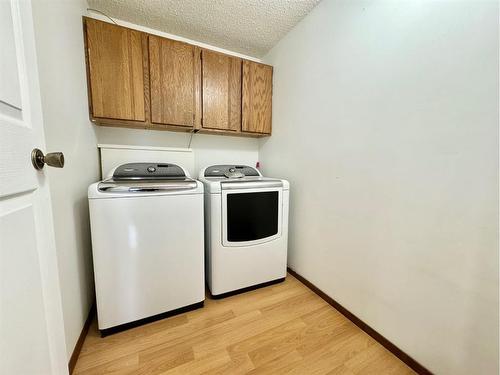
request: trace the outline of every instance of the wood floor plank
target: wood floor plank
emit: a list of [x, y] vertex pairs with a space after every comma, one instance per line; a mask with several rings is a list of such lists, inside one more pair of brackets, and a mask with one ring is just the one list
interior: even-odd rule
[[[154, 351], [167, 347], [171, 347], [190, 340], [193, 342], [203, 341], [207, 336], [213, 335], [214, 325], [219, 330], [231, 330], [246, 323], [250, 320], [257, 320], [262, 314], [258, 311], [253, 311], [240, 317], [235, 318], [231, 326], [225, 325], [227, 318], [222, 323], [218, 320], [211, 319], [207, 321], [198, 321], [192, 324], [188, 324], [177, 326], [167, 330], [162, 330], [153, 334], [147, 335], [139, 338], [132, 342], [127, 341], [124, 343], [114, 343], [102, 348], [98, 351], [90, 354], [86, 354], [79, 357], [77, 364], [84, 369], [105, 363], [106, 361], [116, 359], [135, 352], [142, 351], [150, 349]], [[223, 316], [227, 317], [227, 313], [221, 313]], [[105, 340], [112, 336], [108, 336], [102, 340]]]
[[170, 330], [175, 327], [188, 323], [188, 317], [184, 315], [179, 315], [170, 318], [161, 320], [137, 327], [102, 338], [101, 337], [97, 330], [97, 321], [94, 321], [83, 347], [82, 346], [81, 356], [87, 355], [93, 352], [105, 350], [109, 348], [116, 348], [117, 345], [124, 346], [131, 343], [135, 346], [136, 340], [140, 338], [144, 338], [164, 331]]
[[242, 375], [247, 374], [256, 368], [254, 366], [248, 355], [244, 353], [240, 355], [236, 356], [230, 356], [231, 360], [218, 367], [214, 367], [207, 371], [202, 371], [203, 375], [217, 375], [221, 374]]
[[343, 365], [342, 365], [328, 372], [327, 375], [355, 375], [355, 374]]
[[393, 374], [413, 374], [413, 371], [383, 347], [379, 345], [372, 345], [344, 363], [345, 366], [355, 374], [370, 375], [374, 375], [382, 373], [390, 375]]
[[249, 355], [255, 365], [259, 367], [266, 363], [292, 351], [299, 351], [299, 355], [307, 355], [307, 348], [314, 346], [322, 342], [321, 338], [337, 333], [346, 323], [345, 319], [339, 314], [332, 314], [330, 306], [323, 306], [296, 319], [303, 324], [296, 323], [296, 328], [294, 329], [283, 331], [281, 335], [269, 331], [272, 335], [269, 337], [263, 336], [260, 341], [253, 340], [257, 344], [252, 348], [248, 348]]
[[217, 334], [217, 340], [213, 342], [206, 340], [196, 343], [195, 348], [195, 353], [203, 352], [217, 348], [224, 348], [233, 344], [255, 336], [268, 330], [276, 327], [288, 321], [296, 318], [319, 307], [325, 303], [319, 299], [312, 299], [310, 295], [306, 294], [302, 294], [295, 297], [291, 297], [277, 304], [271, 306], [269, 310], [265, 311], [262, 309], [257, 311], [261, 312], [261, 316], [245, 325], [235, 326], [233, 330], [223, 332]]
[[280, 356], [274, 358], [270, 361], [248, 372], [247, 374], [255, 375], [258, 374], [280, 374], [284, 373], [283, 368], [290, 366], [294, 366], [301, 362], [304, 358], [295, 350], [286, 353]]
[[248, 355], [254, 365], [258, 367], [294, 349], [286, 344], [291, 336], [297, 336], [306, 326], [304, 322], [298, 318], [284, 323], [278, 326], [234, 344], [227, 347], [228, 352], [230, 353], [231, 357], [235, 357], [241, 353]]
[[218, 300], [207, 298], [204, 308], [138, 327], [103, 338], [99, 335], [96, 322], [92, 324], [75, 367], [75, 374], [227, 374], [231, 375], [248, 374], [328, 374], [332, 375], [399, 374], [413, 373], [408, 367], [360, 329], [289, 274], [285, 282], [245, 293]]
[[79, 367], [75, 368], [73, 374], [76, 375], [120, 375], [136, 374], [139, 368], [139, 357], [138, 353], [134, 353], [129, 355], [115, 359], [93, 367], [86, 367], [88, 368]]
[[143, 351], [139, 353], [139, 360], [140, 368], [137, 374], [150, 374], [152, 375], [165, 373], [167, 370], [172, 369], [187, 363], [194, 361], [194, 353], [192, 349], [188, 344], [184, 346], [179, 346], [160, 349], [156, 351], [149, 351], [147, 352]]
[[196, 357], [199, 358], [203, 357], [207, 354], [218, 352], [226, 347], [224, 344], [229, 337], [239, 337], [244, 331], [248, 327], [254, 326], [260, 319], [262, 315], [259, 311], [253, 311], [248, 313], [210, 327], [202, 329], [198, 331], [194, 331], [186, 329], [186, 336], [175, 336], [174, 338], [165, 340], [149, 350], [155, 350], [162, 347], [173, 347], [177, 345], [183, 345], [186, 341], [192, 346]]
[[187, 374], [192, 375], [203, 374], [206, 372], [208, 372], [227, 364], [231, 363], [231, 359], [226, 351], [223, 350], [216, 353], [212, 353], [197, 359], [196, 361], [192, 361], [177, 367], [164, 373], [170, 375], [185, 375]]
[[[323, 342], [321, 346], [314, 347], [315, 351], [307, 350], [301, 353], [302, 345], [301, 343], [296, 351], [302, 356], [302, 360], [298, 363], [293, 363], [283, 367], [280, 372], [284, 374], [293, 374], [300, 375], [306, 373], [319, 374], [323, 374], [343, 364], [344, 359], [343, 350], [348, 347], [347, 342], [354, 336], [363, 332], [358, 331], [353, 327], [343, 323], [340, 327], [334, 328], [335, 331], [341, 329], [341, 334], [332, 334], [328, 342]], [[309, 336], [308, 339], [315, 339]], [[308, 349], [312, 345], [307, 345]]]

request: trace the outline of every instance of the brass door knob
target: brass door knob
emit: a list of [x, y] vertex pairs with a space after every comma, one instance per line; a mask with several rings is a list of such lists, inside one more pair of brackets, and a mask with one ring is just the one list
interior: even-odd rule
[[45, 155], [43, 153], [40, 149], [36, 148], [32, 150], [31, 156], [31, 160], [33, 165], [35, 169], [39, 170], [43, 169], [44, 165], [46, 164], [52, 167], [60, 168], [64, 168], [64, 156], [62, 152], [57, 152], [49, 153]]

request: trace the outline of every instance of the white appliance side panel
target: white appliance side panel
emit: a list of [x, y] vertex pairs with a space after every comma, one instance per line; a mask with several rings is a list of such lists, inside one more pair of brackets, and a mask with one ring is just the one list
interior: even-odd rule
[[102, 177], [105, 178], [113, 168], [126, 163], [139, 162], [150, 162], [171, 163], [179, 165], [183, 167], [189, 172], [191, 176], [196, 176], [194, 168], [194, 154], [192, 149], [148, 147], [113, 145], [99, 145], [100, 151]]
[[288, 238], [289, 216], [289, 186], [287, 186], [287, 190], [283, 190], [283, 198], [282, 205], [283, 203], [282, 218], [282, 237], [283, 245], [285, 248], [285, 257], [286, 263], [285, 267], [287, 267], [288, 247]]
[[204, 219], [205, 224], [204, 228], [205, 244], [205, 266], [206, 280], [208, 284], [209, 288], [211, 288], [211, 267], [210, 250], [211, 236], [212, 238], [211, 231], [211, 205], [212, 203], [210, 198], [210, 194], [204, 194]]
[[143, 197], [128, 199], [101, 199], [89, 201], [91, 220], [93, 254], [99, 329], [104, 329], [158, 314], [199, 302], [204, 301], [204, 277], [203, 194], [196, 195]]
[[[251, 246], [235, 247], [223, 247], [222, 242], [222, 216], [221, 194], [210, 194], [210, 230], [211, 234], [209, 254], [210, 262], [210, 269], [208, 283], [212, 294], [217, 295], [266, 282], [286, 277], [287, 243], [287, 234], [272, 241]], [[282, 214], [288, 213], [288, 202], [284, 194]], [[282, 221], [282, 233], [288, 233], [288, 219]]]

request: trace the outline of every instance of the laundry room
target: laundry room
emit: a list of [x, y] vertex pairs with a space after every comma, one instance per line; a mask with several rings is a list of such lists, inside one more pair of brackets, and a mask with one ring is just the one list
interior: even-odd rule
[[495, 0], [299, 0], [161, 0], [4, 0], [0, 2], [0, 344], [0, 375], [103, 374], [441, 374], [446, 375], [499, 374], [499, 3]]

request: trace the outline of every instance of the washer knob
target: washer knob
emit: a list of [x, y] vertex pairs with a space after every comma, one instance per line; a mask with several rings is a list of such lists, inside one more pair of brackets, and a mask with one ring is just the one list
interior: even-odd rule
[[233, 169], [233, 171], [229, 170], [229, 172], [226, 172], [225, 175], [228, 178], [242, 178], [246, 176], [241, 172], [237, 171]]

